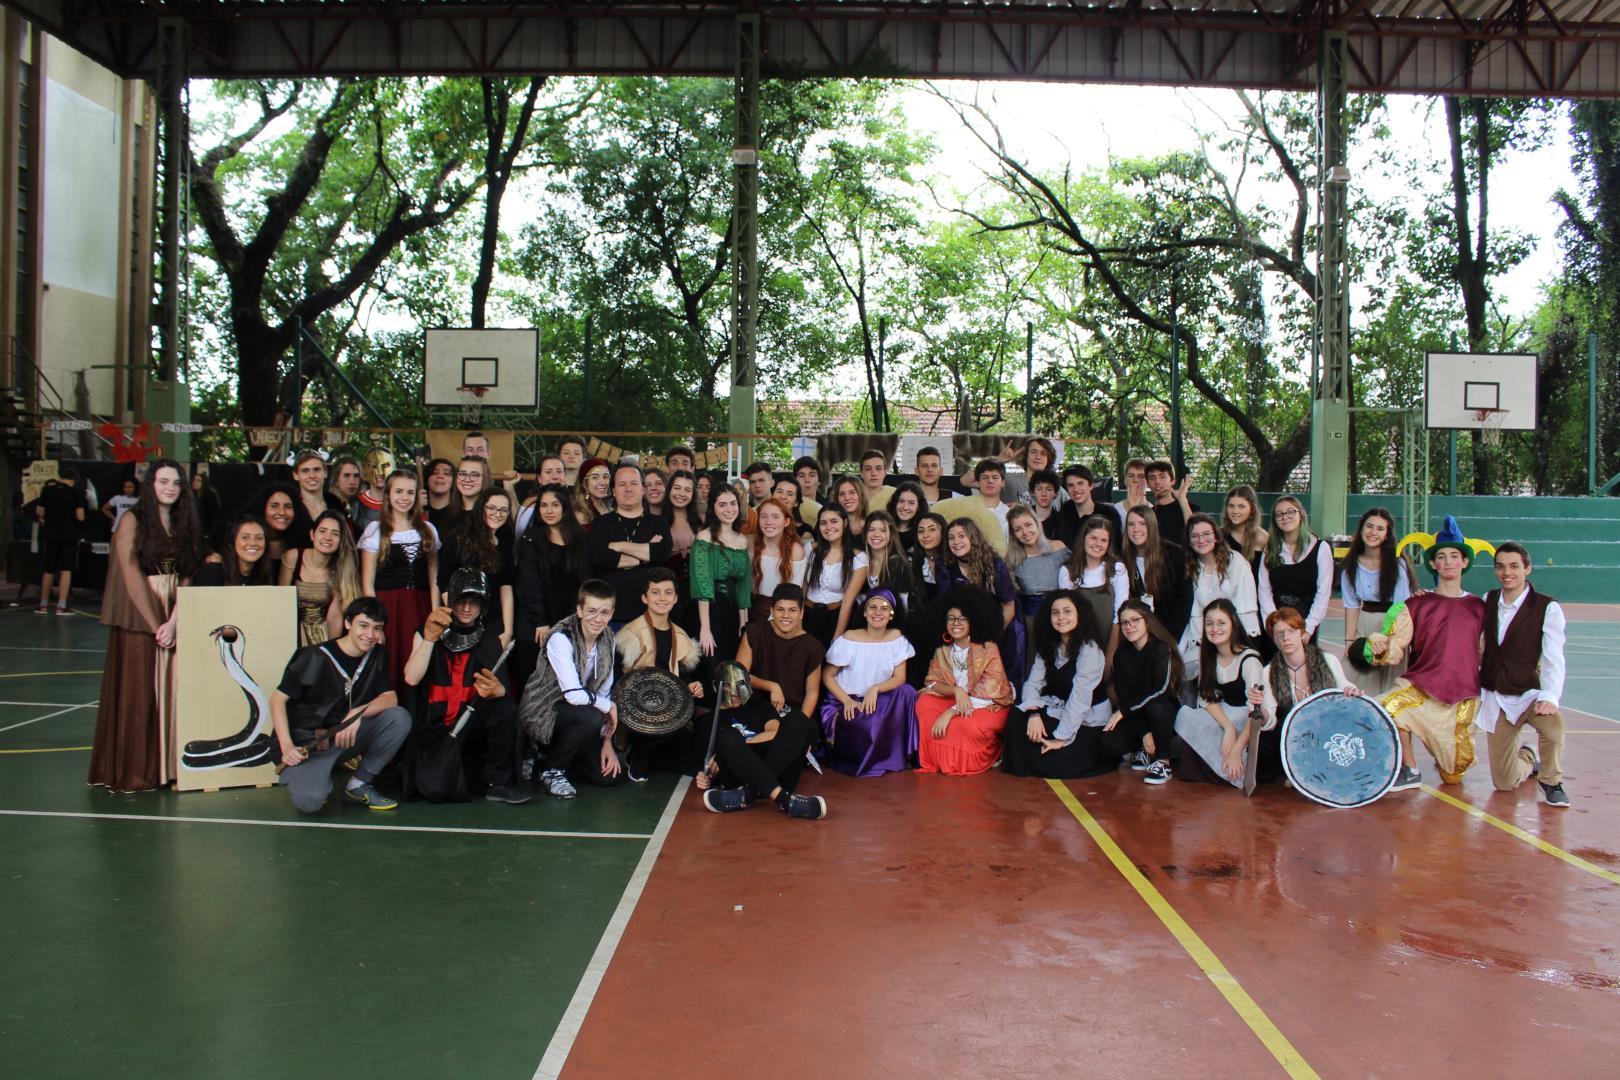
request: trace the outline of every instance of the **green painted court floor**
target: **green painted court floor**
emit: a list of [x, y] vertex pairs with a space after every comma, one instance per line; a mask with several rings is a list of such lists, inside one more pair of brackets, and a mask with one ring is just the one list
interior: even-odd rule
[[[90, 617], [37, 616], [25, 608], [0, 611], [0, 812], [0, 951], [5, 967], [0, 1003], [0, 1072], [11, 1077], [531, 1077], [675, 788], [675, 779], [524, 806], [406, 804], [390, 815], [332, 803], [312, 819], [297, 814], [279, 789], [118, 796], [84, 784], [100, 682], [102, 628]], [[314, 822], [353, 828], [302, 827]]]

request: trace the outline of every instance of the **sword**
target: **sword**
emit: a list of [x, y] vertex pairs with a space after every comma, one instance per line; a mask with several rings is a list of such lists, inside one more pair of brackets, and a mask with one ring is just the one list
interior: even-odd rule
[[[450, 732], [450, 737], [454, 738], [458, 736], [473, 716], [476, 701], [480, 700], [475, 695], [474, 699], [463, 708]], [[497, 675], [513, 650], [516, 640], [515, 635], [511, 642], [507, 644], [490, 670], [492, 676]]]

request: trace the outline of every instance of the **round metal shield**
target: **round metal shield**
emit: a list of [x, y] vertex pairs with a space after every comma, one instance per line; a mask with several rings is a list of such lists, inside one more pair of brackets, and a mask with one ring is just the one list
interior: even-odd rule
[[613, 693], [620, 720], [631, 731], [642, 735], [661, 736], [678, 730], [690, 720], [694, 710], [694, 700], [686, 684], [667, 671], [653, 668], [634, 670], [618, 680]]
[[1377, 702], [1368, 696], [1350, 697], [1340, 690], [1330, 689], [1315, 693], [1298, 704], [1283, 722], [1280, 734], [1282, 763], [1293, 788], [1314, 801], [1330, 807], [1351, 808], [1367, 805], [1387, 793], [1395, 782], [1401, 762], [1399, 740], [1394, 722]]

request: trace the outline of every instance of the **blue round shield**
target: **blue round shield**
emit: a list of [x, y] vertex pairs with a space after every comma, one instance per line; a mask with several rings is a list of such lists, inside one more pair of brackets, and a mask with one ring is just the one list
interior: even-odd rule
[[1315, 693], [1298, 704], [1283, 721], [1280, 734], [1281, 754], [1285, 772], [1295, 789], [1314, 801], [1330, 807], [1351, 808], [1367, 805], [1387, 793], [1395, 782], [1401, 762], [1400, 746], [1395, 723], [1375, 700], [1365, 696], [1351, 697], [1336, 688]]

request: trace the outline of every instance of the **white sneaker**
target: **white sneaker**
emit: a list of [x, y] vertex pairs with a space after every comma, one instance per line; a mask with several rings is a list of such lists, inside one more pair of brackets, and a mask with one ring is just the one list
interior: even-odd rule
[[554, 769], [548, 769], [541, 774], [541, 781], [550, 796], [561, 799], [570, 799], [576, 797], [578, 793], [574, 785], [567, 779], [566, 775], [562, 770]]

